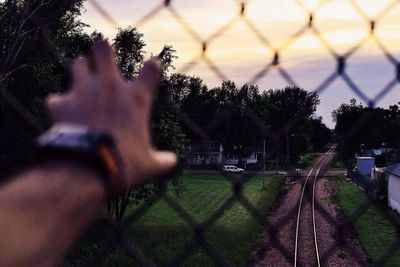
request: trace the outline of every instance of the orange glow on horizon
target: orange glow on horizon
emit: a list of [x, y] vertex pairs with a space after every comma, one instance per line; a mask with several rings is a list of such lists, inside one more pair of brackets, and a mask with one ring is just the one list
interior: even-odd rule
[[[297, 31], [307, 23], [308, 15], [303, 8], [310, 9], [318, 7], [314, 15], [314, 24], [325, 41], [339, 53], [345, 53], [369, 34], [369, 25], [351, 4], [347, 1], [321, 1], [327, 3], [320, 5], [320, 1], [314, 0], [302, 1], [303, 7], [290, 0], [274, 1], [254, 0], [248, 2], [245, 15], [264, 37], [268, 39], [274, 48], [279, 48]], [[229, 29], [208, 43], [207, 55], [214, 61], [224, 66], [231, 64], [250, 64], [261, 60], [263, 63], [271, 60], [274, 53], [273, 49], [266, 47], [246, 25], [242, 17], [233, 23]], [[167, 10], [164, 10], [138, 28], [143, 34], [147, 45], [146, 50], [150, 53], [157, 53], [164, 44], [171, 44], [177, 51], [179, 58], [176, 62], [177, 70], [183, 67], [201, 54], [201, 46], [171, 15]], [[239, 15], [238, 5], [231, 1], [205, 1], [194, 4], [189, 4], [177, 0], [172, 2], [173, 6], [200, 37], [205, 40], [232, 19]], [[133, 25], [160, 1], [150, 1], [145, 4], [133, 4], [128, 1], [99, 1], [118, 23], [122, 27]], [[377, 25], [376, 34], [391, 52], [398, 53], [400, 49], [397, 44], [400, 40], [399, 33], [400, 5], [396, 5], [392, 11], [387, 13]], [[317, 57], [326, 56], [326, 50], [310, 31], [306, 29], [305, 34], [301, 35], [288, 45], [288, 49], [283, 49], [281, 53], [290, 61], [290, 57], [298, 58], [305, 54], [311, 54]], [[102, 32], [111, 39], [115, 36], [116, 30], [87, 3], [87, 12], [82, 16], [83, 21], [90, 25], [89, 31], [96, 29]], [[390, 1], [385, 1], [363, 0], [365, 1], [355, 1], [365, 13], [372, 17], [378, 15]], [[369, 52], [375, 54], [380, 52], [372, 48]], [[136, 15], [128, 11], [135, 10]]]
[[[393, 78], [394, 68], [372, 37], [376, 37], [379, 41], [396, 59], [400, 59], [400, 2], [395, 0], [282, 0], [278, 1], [268, 0], [257, 0], [247, 1], [243, 16], [240, 16], [241, 7], [238, 1], [226, 0], [210, 0], [196, 1], [174, 0], [170, 2], [173, 8], [196, 35], [192, 36], [181, 22], [165, 7], [138, 27], [143, 34], [148, 55], [158, 53], [165, 44], [172, 45], [177, 52], [178, 59], [174, 63], [177, 71], [185, 70], [185, 73], [200, 76], [209, 87], [219, 86], [222, 78], [230, 79], [240, 85], [250, 81], [272, 61], [276, 50], [279, 52], [279, 63], [302, 88], [314, 90], [330, 75], [336, 70], [337, 62], [329, 49], [342, 56], [363, 41], [363, 45], [347, 60], [347, 70], [369, 97], [373, 97]], [[148, 13], [163, 2], [158, 0], [144, 2], [125, 0], [97, 0], [121, 27], [133, 26]], [[333, 83], [332, 88], [326, 89], [326, 95], [336, 96], [334, 100], [323, 99], [319, 109], [324, 117], [329, 119], [331, 110], [352, 97], [358, 97], [339, 79]], [[118, 30], [95, 10], [91, 4], [86, 2], [87, 12], [82, 16], [82, 20], [91, 26], [86, 31], [98, 30], [111, 40]], [[287, 81], [275, 69], [256, 80], [261, 89], [278, 88], [287, 85]], [[396, 103], [400, 100], [398, 86], [380, 101], [385, 105]], [[207, 41], [206, 57], [217, 67], [220, 73], [215, 72], [204, 60], [198, 60], [202, 54], [202, 41]], [[248, 23], [255, 27], [268, 44], [263, 43]], [[307, 28], [310, 13], [313, 13], [312, 24], [317, 31]], [[370, 21], [376, 19], [374, 31], [371, 36]], [[292, 39], [292, 36], [304, 28], [303, 32]], [[221, 35], [213, 35], [222, 29]]]

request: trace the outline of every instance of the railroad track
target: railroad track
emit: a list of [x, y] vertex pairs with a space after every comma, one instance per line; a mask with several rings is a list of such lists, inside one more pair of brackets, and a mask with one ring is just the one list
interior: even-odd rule
[[336, 145], [334, 145], [321, 157], [317, 161], [308, 172], [303, 185], [299, 202], [296, 225], [295, 242], [294, 267], [298, 267], [299, 234], [300, 230], [300, 223], [302, 212], [304, 198], [304, 194], [309, 181], [310, 177], [313, 177], [312, 186], [312, 195], [311, 202], [312, 218], [306, 218], [307, 220], [312, 219], [312, 224], [314, 240], [314, 244], [316, 257], [316, 262], [318, 267], [321, 267], [320, 262], [317, 237], [315, 217], [315, 195], [316, 181], [321, 169], [328, 160], [330, 159], [336, 148]]

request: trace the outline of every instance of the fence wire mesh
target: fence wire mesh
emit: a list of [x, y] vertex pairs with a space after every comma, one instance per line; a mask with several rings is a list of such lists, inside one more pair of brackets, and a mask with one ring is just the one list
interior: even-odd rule
[[[246, 28], [273, 56], [262, 60], [267, 63], [246, 80], [248, 84], [254, 84], [267, 77], [273, 69], [290, 85], [301, 86], [281, 62], [282, 55], [291, 44], [305, 34], [312, 34], [329, 54], [330, 60], [335, 62], [335, 69], [312, 90], [319, 94], [324, 93], [336, 80], [341, 79], [348, 88], [362, 101], [370, 107], [376, 107], [381, 99], [392, 91], [400, 81], [400, 62], [376, 33], [379, 29], [379, 21], [400, 4], [398, 0], [390, 1], [377, 15], [372, 17], [367, 14], [356, 0], [348, 0], [351, 6], [363, 20], [368, 30], [363, 38], [345, 52], [339, 52], [322, 34], [315, 19], [320, 9], [330, 1], [321, 0], [311, 9], [300, 0], [292, 0], [305, 14], [306, 20], [278, 46], [274, 44], [246, 11], [251, 1], [232, 0], [232, 5], [237, 6], [237, 14], [204, 38], [197, 30], [196, 26], [187, 21], [176, 1], [167, 0], [162, 1], [142, 17], [132, 26], [139, 29], [156, 18], [159, 13], [165, 11], [179, 24], [182, 31], [189, 35], [199, 48], [197, 55], [187, 64], [176, 71], [180, 73], [187, 73], [198, 64], [203, 63], [222, 81], [231, 79], [213, 58], [209, 54], [211, 45], [239, 22], [243, 22]], [[240, 203], [257, 222], [267, 229], [271, 242], [264, 244], [243, 263], [244, 266], [254, 266], [263, 257], [270, 246], [277, 248], [289, 262], [293, 262], [293, 253], [280, 244], [275, 235], [293, 218], [296, 210], [289, 210], [282, 220], [275, 224], [270, 224], [263, 213], [243, 194], [243, 189], [247, 182], [253, 178], [252, 174], [244, 175], [234, 179], [225, 173], [219, 172], [231, 186], [230, 195], [204, 220], [198, 221], [168, 190], [168, 183], [166, 177], [158, 178], [156, 184], [157, 194], [140, 205], [120, 222], [108, 217], [108, 222], [112, 229], [108, 242], [89, 258], [84, 265], [98, 266], [118, 248], [123, 248], [134, 260], [135, 264], [142, 266], [156, 266], [155, 262], [151, 259], [151, 255], [145, 255], [135, 243], [127, 237], [129, 227], [140, 219], [152, 207], [162, 200], [176, 213], [191, 230], [192, 235], [183, 247], [172, 258], [167, 260], [165, 266], [179, 266], [200, 249], [210, 257], [219, 266], [227, 266], [231, 265], [207, 238], [207, 232], [225, 212], [236, 203]], [[53, 21], [59, 19], [58, 12], [61, 12], [63, 4], [68, 3], [60, 0], [54, 1], [32, 1], [33, 5], [28, 5], [13, 29], [6, 29], [12, 38], [7, 50], [3, 52], [0, 73], [0, 94], [3, 105], [7, 105], [38, 133], [47, 127], [40, 118], [25, 106], [24, 101], [13, 95], [4, 84], [6, 78], [23, 66], [19, 64], [39, 43], [45, 45], [47, 53], [64, 67], [65, 62], [61, 62], [51, 37], [51, 25]], [[347, 71], [347, 66], [353, 55], [369, 41], [374, 42], [379, 49], [383, 58], [392, 66], [393, 75], [378, 92], [375, 96], [369, 97]], [[191, 117], [178, 107], [171, 103], [168, 108], [180, 118], [180, 122], [193, 131], [203, 145], [207, 141], [209, 134], [225, 120], [230, 117], [235, 109], [243, 108], [239, 92], [235, 104], [227, 108], [204, 126], [199, 126]], [[271, 145], [267, 150], [267, 157], [274, 154], [280, 145], [280, 138], [296, 124], [296, 119], [289, 120], [276, 131], [271, 131], [250, 107], [246, 106], [243, 113], [263, 135], [272, 140]], [[123, 28], [118, 21], [118, 16], [107, 10], [101, 0], [88, 0], [88, 2], [113, 29]], [[385, 253], [373, 265], [383, 265], [386, 261], [400, 246], [400, 225], [388, 214], [387, 217], [397, 229], [396, 237]], [[342, 225], [336, 225], [338, 241], [322, 255], [320, 259], [325, 259], [338, 248], [345, 235]], [[346, 131], [349, 137], [369, 119], [367, 114], [354, 123], [353, 128]], [[325, 211], [323, 206], [318, 201], [315, 208], [329, 221], [335, 226], [335, 220], [330, 213]], [[368, 208], [368, 202], [358, 208], [350, 217], [350, 221], [355, 222]], [[54, 5], [54, 14], [41, 14], [41, 8], [47, 5]], [[40, 32], [38, 39], [34, 40], [28, 38], [26, 30]], [[9, 11], [20, 1], [6, 1]], [[16, 158], [6, 159], [14, 162], [22, 150], [16, 149]], [[355, 263], [360, 260], [354, 256]], [[69, 265], [67, 259], [64, 264]]]

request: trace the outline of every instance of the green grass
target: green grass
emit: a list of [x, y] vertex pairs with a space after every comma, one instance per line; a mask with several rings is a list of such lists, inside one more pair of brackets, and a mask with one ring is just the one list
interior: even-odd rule
[[317, 153], [306, 153], [308, 154], [301, 155], [297, 163], [296, 162], [296, 167], [301, 168], [306, 168], [312, 165], [318, 157], [320, 155]]
[[332, 168], [348, 168], [350, 166], [354, 166], [356, 165], [356, 161], [353, 159], [349, 159], [345, 160], [335, 159], [332, 164]]
[[[185, 222], [164, 200], [160, 200], [151, 207], [140, 219], [130, 226], [126, 233], [130, 241], [142, 250], [143, 254], [159, 265], [165, 264], [181, 251], [192, 238], [193, 230]], [[236, 202], [231, 207], [224, 211], [222, 215], [205, 233], [208, 242], [221, 253], [222, 257], [230, 264], [236, 266], [243, 264], [256, 244], [261, 227], [243, 206]], [[187, 189], [177, 197], [170, 193], [182, 206], [185, 210], [191, 214], [197, 222], [204, 222], [213, 212], [219, 208], [230, 195], [232, 191], [231, 183], [218, 174], [189, 174], [182, 177]], [[261, 213], [265, 215], [274, 202], [279, 192], [281, 185], [281, 176], [269, 176], [265, 178], [265, 190], [262, 189], [262, 176], [254, 176], [243, 186], [243, 194]], [[111, 237], [110, 228], [106, 225], [98, 225], [91, 230], [71, 254], [69, 258], [74, 263], [84, 262], [87, 256], [94, 252], [93, 246], [101, 247], [104, 243], [103, 235]], [[136, 266], [124, 250], [118, 248], [105, 262], [105, 266]], [[199, 249], [184, 262], [184, 266], [215, 266], [214, 261], [205, 254], [201, 249]], [[131, 213], [136, 207], [130, 207], [127, 213]], [[236, 179], [237, 175], [231, 178]]]
[[[367, 194], [342, 176], [334, 178], [338, 180], [338, 191], [336, 196], [336, 200], [342, 209], [345, 215], [350, 218], [355, 229], [356, 233], [367, 256], [369, 261], [380, 266], [384, 263], [384, 266], [400, 266], [400, 242], [397, 247], [392, 251], [390, 247], [392, 243], [399, 240], [399, 233], [392, 222], [400, 223], [400, 216], [381, 203], [376, 203], [370, 200]], [[390, 252], [388, 256], [384, 256], [386, 252]]]
[[346, 167], [344, 162], [340, 160], [335, 161], [337, 160], [335, 160], [332, 165], [332, 168], [344, 168]]

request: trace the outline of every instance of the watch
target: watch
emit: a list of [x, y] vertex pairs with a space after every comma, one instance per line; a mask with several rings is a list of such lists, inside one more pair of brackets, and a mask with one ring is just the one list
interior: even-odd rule
[[112, 198], [118, 195], [125, 187], [124, 170], [122, 160], [117, 150], [115, 142], [112, 136], [106, 132], [92, 129], [88, 126], [79, 124], [67, 123], [57, 123], [37, 138], [36, 142], [41, 159], [64, 159], [93, 169], [98, 172], [98, 177], [102, 182], [109, 197]]

